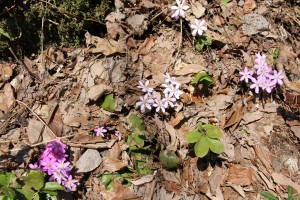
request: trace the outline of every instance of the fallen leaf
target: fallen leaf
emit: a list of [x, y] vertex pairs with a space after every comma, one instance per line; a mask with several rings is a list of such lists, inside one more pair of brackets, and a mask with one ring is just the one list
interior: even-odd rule
[[9, 80], [12, 75], [13, 71], [11, 66], [8, 64], [0, 64], [0, 83], [4, 82], [8, 80]]
[[101, 96], [109, 92], [109, 91], [113, 91], [111, 90], [113, 89], [105, 84], [98, 84], [100, 85], [95, 85], [89, 88], [89, 92], [88, 90], [85, 103], [88, 103], [90, 99], [91, 100], [94, 101], [98, 100]]
[[259, 111], [254, 112], [250, 113], [248, 112], [244, 114], [242, 119], [244, 119], [241, 121], [241, 125], [245, 125], [259, 120], [263, 117], [263, 113]]
[[165, 123], [165, 127], [170, 136], [170, 144], [165, 148], [168, 150], [176, 151], [177, 149], [178, 141], [178, 137], [177, 137], [175, 129], [172, 127], [174, 126], [172, 126], [166, 122]]
[[184, 118], [184, 116], [182, 112], [178, 112], [180, 113], [177, 113], [175, 117], [172, 116], [170, 121], [169, 124], [173, 126], [175, 126], [179, 124]]
[[210, 190], [212, 195], [215, 196], [218, 188], [219, 188], [222, 181], [222, 177], [223, 171], [221, 167], [216, 166], [213, 172], [209, 178], [209, 182]]
[[261, 161], [266, 168], [269, 173], [272, 173], [273, 171], [273, 169], [271, 165], [272, 161], [272, 154], [268, 148], [264, 145], [260, 143], [261, 144], [254, 145], [254, 148], [256, 155]]
[[244, 13], [248, 14], [249, 13], [255, 8], [256, 8], [256, 2], [253, 0], [246, 0], [244, 4], [243, 10], [244, 8]]
[[121, 160], [109, 157], [103, 157], [102, 159], [102, 163], [103, 167], [102, 169], [103, 173], [105, 171], [113, 172], [118, 171], [126, 166]]
[[2, 112], [7, 113], [11, 107], [15, 102], [14, 91], [12, 86], [8, 83], [6, 83], [3, 88], [1, 93], [0, 94], [0, 111], [4, 111]]
[[99, 166], [101, 162], [101, 158], [100, 154], [97, 150], [91, 149], [87, 149], [84, 153], [79, 159], [76, 163], [76, 165], [75, 165], [78, 170], [79, 174], [81, 172], [89, 172], [95, 169]]
[[145, 15], [141, 14], [136, 14], [131, 16], [126, 20], [129, 25], [133, 28], [136, 34], [141, 35], [143, 34], [146, 29], [147, 31], [148, 26], [147, 25], [147, 21], [145, 21]]
[[181, 62], [181, 63], [176, 66], [174, 70], [175, 70], [175, 75], [184, 75], [193, 74], [203, 71], [207, 71], [207, 68], [204, 67], [204, 63], [194, 64], [189, 64]]
[[132, 184], [137, 186], [142, 185], [146, 183], [147, 183], [151, 182], [154, 178], [154, 175], [146, 175], [136, 180], [132, 180], [130, 181]]
[[34, 144], [41, 141], [42, 137], [41, 139], [41, 132], [44, 127], [44, 124], [38, 120], [32, 119], [30, 119], [28, 123], [28, 128], [27, 126], [26, 131], [28, 138], [29, 142], [32, 144]]
[[235, 165], [232, 165], [227, 172], [227, 176], [226, 176], [225, 180], [231, 183], [242, 186], [246, 186], [251, 185], [253, 180], [252, 175], [251, 169], [249, 168], [239, 166]]
[[275, 183], [280, 184], [278, 185], [290, 186], [294, 188], [297, 192], [298, 193], [300, 193], [300, 185], [296, 183], [289, 178], [285, 176], [281, 173], [275, 173], [277, 172], [273, 173], [272, 172], [272, 177]]
[[293, 126], [292, 125], [291, 130], [295, 135], [296, 137], [300, 139], [300, 126]]
[[196, 18], [198, 18], [202, 17], [205, 13], [206, 8], [202, 6], [202, 4], [200, 2], [196, 1], [196, 2], [191, 4], [191, 8], [193, 13]]

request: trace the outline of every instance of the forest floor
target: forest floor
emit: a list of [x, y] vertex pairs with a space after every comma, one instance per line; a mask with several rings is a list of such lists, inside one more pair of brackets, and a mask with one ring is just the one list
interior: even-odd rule
[[[59, 139], [67, 145], [67, 159], [71, 164], [73, 177], [79, 180], [76, 191], [61, 194], [64, 198], [89, 199], [264, 199], [260, 193], [266, 191], [282, 200], [288, 197], [288, 185], [294, 188], [294, 194], [300, 193], [300, 156], [299, 152], [300, 128], [299, 118], [300, 96], [300, 40], [300, 9], [299, 2], [278, 0], [262, 1], [248, 0], [242, 1], [186, 1], [187, 9], [183, 18], [175, 20], [171, 17], [171, 2], [153, 3], [147, 0], [138, 1], [134, 4], [115, 0], [116, 10], [106, 17], [107, 35], [102, 38], [87, 33], [82, 37], [86, 42], [86, 47], [78, 48], [55, 48], [50, 46], [40, 54], [22, 58], [18, 62], [12, 57], [11, 62], [2, 62], [0, 66], [0, 163], [1, 171], [10, 171], [18, 177], [29, 169], [29, 165], [37, 162], [47, 143]], [[181, 97], [174, 102], [175, 106], [156, 112], [156, 108], [143, 112], [137, 103], [144, 94], [139, 87], [139, 81], [148, 82], [158, 95], [163, 95], [166, 72], [180, 85]], [[241, 74], [245, 67], [254, 70], [256, 56], [258, 52], [265, 55], [269, 67], [278, 71], [282, 70], [284, 84], [275, 86], [271, 93], [262, 90], [257, 94], [250, 84], [240, 80]], [[224, 145], [224, 151], [218, 155], [210, 151], [202, 158], [195, 156], [193, 145], [188, 143], [186, 135], [198, 127], [199, 123], [216, 125], [222, 134], [220, 140]], [[194, 23], [195, 18], [205, 21], [204, 36], [193, 36], [190, 25]], [[178, 165], [171, 169], [164, 165], [160, 152], [168, 152], [166, 159], [179, 159]], [[207, 72], [206, 80], [212, 80], [212, 85], [194, 79], [199, 72]], [[103, 126], [107, 131], [103, 137], [95, 135], [94, 129]]]

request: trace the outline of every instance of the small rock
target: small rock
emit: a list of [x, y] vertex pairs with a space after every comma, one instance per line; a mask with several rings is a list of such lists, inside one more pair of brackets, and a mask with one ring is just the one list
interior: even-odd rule
[[101, 158], [100, 153], [96, 150], [92, 149], [88, 149], [79, 159], [76, 164], [76, 168], [78, 168], [78, 172], [89, 172], [97, 168], [100, 164], [102, 159]]
[[243, 33], [246, 35], [252, 35], [256, 34], [260, 32], [267, 31], [269, 30], [269, 24], [267, 20], [262, 16], [254, 13], [249, 13], [251, 14], [246, 14], [243, 18], [244, 23], [242, 27]]

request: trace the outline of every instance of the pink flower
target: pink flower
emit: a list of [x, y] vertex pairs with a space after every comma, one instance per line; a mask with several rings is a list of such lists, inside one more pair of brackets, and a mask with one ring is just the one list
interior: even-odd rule
[[30, 169], [38, 169], [38, 164], [36, 163], [34, 164], [30, 164], [28, 165]]
[[171, 8], [172, 12], [172, 16], [170, 17], [177, 19], [180, 17], [184, 17], [185, 13], [183, 12], [188, 9], [189, 9], [189, 6], [185, 5], [184, 6], [185, 0], [181, 1], [183, 2], [181, 4], [180, 0], [176, 0], [177, 6], [172, 6]]
[[276, 85], [277, 82], [280, 86], [281, 85], [283, 84], [283, 82], [284, 76], [282, 75], [282, 71], [281, 69], [278, 73], [277, 70], [274, 70], [273, 73], [274, 74], [269, 76], [269, 77], [272, 81], [271, 82], [272, 85]]
[[263, 63], [267, 62], [266, 61], [266, 55], [262, 54], [261, 55], [259, 51], [258, 53], [255, 54], [256, 56], [255, 62], [258, 64]]
[[154, 104], [153, 105], [155, 108], [156, 106], [156, 112], [159, 112], [161, 110], [163, 112], [165, 112], [165, 108], [166, 108], [163, 101], [161, 100], [156, 99]]
[[153, 91], [153, 88], [149, 87], [149, 81], [148, 80], [144, 83], [141, 81], [139, 81], [139, 86], [136, 87], [143, 89], [141, 90], [144, 92], [145, 92], [149, 93]]
[[170, 76], [169, 73], [166, 73], [164, 76], [166, 77], [165, 82], [166, 83], [176, 83], [175, 78]]
[[174, 107], [173, 101], [174, 102], [176, 102], [176, 98], [172, 97], [174, 96], [169, 93], [165, 93], [165, 98], [162, 99], [163, 103], [164, 103], [164, 107], [167, 108], [169, 106]]
[[104, 133], [108, 132], [107, 131], [102, 125], [101, 127], [99, 127], [95, 129], [94, 130], [95, 134], [96, 132], [96, 136], [99, 136], [104, 137]]
[[270, 80], [268, 79], [264, 82], [263, 89], [265, 90], [269, 93], [271, 93], [274, 86], [275, 85], [272, 85]]
[[241, 73], [242, 77], [240, 79], [240, 81], [246, 80], [245, 81], [247, 84], [250, 78], [251, 80], [252, 75], [254, 72], [250, 70], [250, 72], [246, 66], [243, 72], [239, 72], [240, 75]]
[[140, 99], [141, 100], [137, 102], [136, 105], [136, 106], [140, 107], [142, 112], [145, 112], [145, 108], [149, 109], [150, 110], [151, 110], [151, 106], [154, 102], [153, 99], [149, 99], [148, 96], [148, 94], [145, 94], [143, 98], [141, 95]]
[[118, 138], [118, 142], [119, 141], [122, 139], [120, 135], [119, 136], [119, 131], [115, 130], [115, 131], [114, 135]]
[[200, 20], [196, 19], [195, 18], [194, 24], [191, 25], [192, 30], [193, 29], [192, 31], [192, 35], [195, 36], [198, 34], [198, 35], [202, 35], [204, 30], [207, 30], [207, 28], [208, 27], [204, 26], [205, 20], [198, 21]]
[[78, 180], [76, 180], [72, 179], [72, 177], [70, 174], [67, 179], [68, 180], [63, 181], [63, 183], [68, 192], [73, 191], [77, 190], [76, 189]]
[[183, 93], [180, 89], [179, 91], [180, 84], [175, 84], [177, 85], [171, 85], [169, 92], [170, 95], [175, 97], [176, 99], [180, 99], [180, 95]]

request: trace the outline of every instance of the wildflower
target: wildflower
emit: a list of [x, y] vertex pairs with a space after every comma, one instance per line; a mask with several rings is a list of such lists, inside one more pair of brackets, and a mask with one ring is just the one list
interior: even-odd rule
[[52, 167], [55, 162], [55, 160], [48, 157], [44, 157], [43, 159], [39, 161], [39, 163], [42, 167], [42, 171], [49, 173], [47, 174], [52, 174]]
[[180, 17], [184, 17], [185, 13], [183, 12], [188, 9], [189, 9], [189, 6], [185, 5], [184, 6], [185, 0], [181, 1], [183, 2], [181, 4], [180, 0], [176, 0], [177, 6], [172, 6], [171, 9], [173, 13], [171, 17], [177, 19]]
[[272, 81], [271, 82], [272, 85], [276, 85], [277, 82], [280, 86], [281, 85], [283, 84], [283, 82], [284, 76], [282, 75], [282, 71], [281, 69], [278, 73], [277, 70], [274, 70], [273, 73], [274, 74], [269, 76], [269, 77]]
[[36, 163], [34, 164], [30, 164], [28, 165], [30, 169], [38, 169], [38, 164]]
[[254, 66], [257, 70], [258, 73], [265, 68], [269, 67], [268, 66], [266, 62], [262, 62], [260, 63], [256, 63]]
[[137, 102], [136, 105], [141, 107], [141, 111], [144, 112], [146, 107], [147, 108], [150, 110], [151, 110], [151, 104], [155, 103], [154, 102], [153, 99], [149, 99], [148, 96], [148, 94], [145, 94], [143, 98], [141, 95], [140, 99], [141, 100]]
[[255, 54], [256, 56], [255, 62], [258, 64], [261, 63], [265, 63], [266, 61], [266, 55], [262, 54], [259, 53], [261, 52], [259, 52]]
[[156, 106], [156, 112], [159, 112], [161, 110], [163, 112], [165, 112], [165, 108], [166, 108], [163, 101], [158, 99], [156, 99], [154, 104], [153, 105], [155, 108]]
[[259, 75], [258, 78], [264, 78], [262, 77], [267, 78], [269, 78], [271, 70], [271, 68], [267, 67], [262, 68], [261, 70], [257, 70], [257, 75]]
[[141, 81], [139, 81], [139, 86], [136, 87], [143, 89], [141, 90], [144, 92], [145, 92], [149, 93], [153, 91], [153, 88], [151, 87], [149, 87], [149, 81], [148, 80], [144, 83]]
[[176, 98], [172, 97], [174, 96], [168, 93], [165, 93], [165, 98], [162, 99], [163, 103], [164, 103], [164, 107], [167, 108], [169, 106], [174, 107], [173, 101], [174, 102], [176, 102]]
[[70, 166], [69, 168], [70, 162], [58, 161], [60, 162], [57, 162], [55, 163], [53, 168], [57, 169], [59, 172], [65, 176], [67, 176], [67, 172], [71, 171]]
[[241, 73], [242, 77], [240, 78], [240, 82], [241, 81], [245, 80], [246, 83], [248, 83], [250, 77], [251, 79], [252, 75], [254, 72], [250, 70], [250, 72], [246, 66], [243, 72], [239, 72], [240, 75]]
[[202, 35], [204, 30], [207, 30], [207, 28], [208, 27], [204, 26], [205, 20], [198, 21], [200, 20], [196, 19], [195, 18], [194, 24], [191, 25], [192, 30], [193, 29], [192, 31], [192, 35], [195, 36], [198, 34], [198, 35]]
[[66, 145], [59, 140], [55, 140], [57, 141], [53, 141], [47, 144], [47, 148], [53, 150], [51, 151], [55, 154], [59, 152], [61, 152], [65, 153], [65, 151]]
[[180, 99], [180, 95], [183, 93], [180, 89], [179, 91], [180, 84], [175, 84], [177, 85], [171, 85], [171, 88], [169, 92], [172, 97], [173, 95], [176, 99]]
[[170, 76], [169, 73], [166, 73], [164, 76], [166, 77], [165, 82], [166, 83], [172, 83], [170, 84], [176, 83], [175, 78]]
[[66, 179], [63, 183], [68, 192], [73, 191], [75, 191], [77, 186], [76, 183], [79, 181], [77, 180], [72, 179], [72, 175], [69, 175], [67, 179], [67, 181]]
[[264, 81], [263, 89], [267, 91], [269, 93], [271, 93], [272, 89], [273, 89], [274, 85], [272, 85], [270, 80], [268, 79], [266, 79], [265, 83]]
[[107, 129], [106, 129], [102, 126], [103, 127], [99, 127], [95, 129], [94, 130], [95, 134], [96, 132], [96, 136], [100, 136], [101, 134], [101, 137], [104, 137], [104, 133], [108, 132], [107, 131]]
[[114, 135], [118, 138], [118, 142], [119, 141], [122, 139], [120, 135], [119, 136], [119, 131], [115, 130], [115, 131]]
[[66, 180], [66, 178], [59, 170], [55, 170], [49, 180], [50, 181], [56, 180], [57, 183], [61, 184], [63, 180], [64, 182]]
[[252, 77], [251, 79], [253, 83], [254, 84], [250, 85], [251, 90], [252, 89], [255, 88], [255, 93], [259, 94], [257, 93], [259, 93], [259, 89], [261, 86], [261, 79], [256, 79]]

